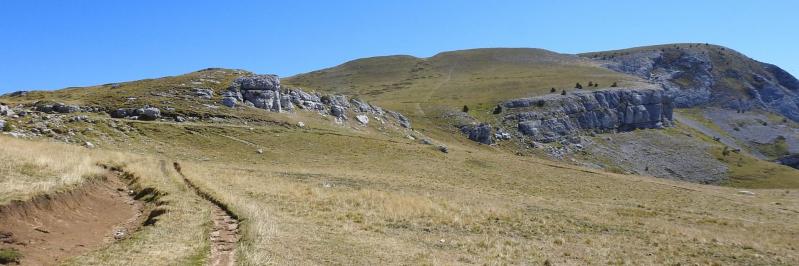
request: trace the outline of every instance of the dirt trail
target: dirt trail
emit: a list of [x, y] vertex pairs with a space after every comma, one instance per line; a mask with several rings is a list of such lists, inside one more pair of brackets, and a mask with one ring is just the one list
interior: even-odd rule
[[0, 207], [0, 235], [4, 236], [0, 242], [0, 248], [17, 250], [23, 257], [19, 262], [23, 265], [51, 265], [61, 263], [64, 259], [82, 254], [100, 248], [117, 240], [124, 239], [141, 226], [143, 221], [148, 216], [144, 214], [144, 203], [136, 200], [126, 185], [120, 178], [119, 173], [109, 172], [104, 180], [91, 181], [75, 189], [50, 195], [39, 196], [29, 201], [11, 203]]
[[239, 221], [235, 214], [229, 211], [228, 207], [211, 196], [207, 193], [203, 191], [188, 179], [182, 172], [180, 164], [176, 162], [173, 165], [175, 169], [181, 176], [188, 186], [192, 188], [197, 194], [212, 203], [213, 207], [212, 214], [213, 227], [209, 236], [211, 244], [211, 252], [209, 260], [209, 265], [215, 266], [230, 265], [235, 265], [235, 250], [239, 237], [238, 231]]
[[[454, 68], [454, 66], [449, 69], [449, 70], [446, 78], [438, 84], [429, 90], [426, 98], [425, 103], [428, 103], [432, 98], [437, 90], [447, 83], [451, 80]], [[422, 116], [426, 116], [425, 112], [421, 106], [421, 102], [416, 102], [415, 105], [416, 109], [416, 113]]]

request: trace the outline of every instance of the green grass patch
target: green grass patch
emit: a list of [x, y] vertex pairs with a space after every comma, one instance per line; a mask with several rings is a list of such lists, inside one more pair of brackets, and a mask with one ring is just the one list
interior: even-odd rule
[[12, 249], [0, 249], [0, 264], [18, 263], [23, 256], [21, 253], [19, 253], [16, 249], [10, 248]]
[[760, 144], [756, 143], [754, 144], [761, 153], [769, 158], [774, 159], [780, 158], [786, 156], [790, 154], [789, 150], [788, 145], [784, 136], [778, 136], [773, 142], [764, 144]]

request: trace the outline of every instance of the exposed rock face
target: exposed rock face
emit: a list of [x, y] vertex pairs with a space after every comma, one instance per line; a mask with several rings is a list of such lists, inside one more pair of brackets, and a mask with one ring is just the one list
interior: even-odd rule
[[670, 94], [674, 96], [675, 107], [683, 108], [709, 104], [739, 110], [747, 110], [754, 107], [781, 114], [795, 121], [799, 121], [799, 81], [789, 73], [774, 65], [758, 62], [730, 49], [717, 46], [696, 44], [689, 46], [672, 46], [610, 54], [602, 53], [592, 58], [602, 60], [608, 68], [621, 72], [635, 75], [659, 84]]
[[489, 124], [483, 123], [476, 125], [467, 125], [461, 127], [461, 132], [467, 135], [470, 140], [484, 144], [492, 144], [494, 143], [492, 127]]
[[635, 89], [618, 88], [604, 90], [576, 92], [568, 95], [549, 95], [537, 97], [517, 99], [507, 101], [501, 104], [509, 113], [503, 117], [503, 123], [509, 127], [516, 127], [520, 133], [536, 141], [550, 142], [575, 136], [583, 132], [602, 132], [625, 131], [640, 128], [659, 128], [671, 124], [673, 107], [672, 98], [661, 89], [653, 88], [643, 88]]
[[391, 116], [401, 127], [410, 128], [410, 122], [406, 117], [399, 113], [388, 111], [359, 99], [350, 99], [343, 95], [322, 95], [318, 93], [309, 93], [297, 88], [281, 88], [279, 78], [275, 75], [253, 75], [255, 76], [240, 77], [235, 80], [228, 90], [222, 93], [221, 104], [231, 108], [240, 105], [249, 106], [275, 112], [292, 112], [297, 109], [313, 111], [334, 116], [340, 122], [348, 119], [348, 113], [355, 113], [356, 120], [362, 124], [367, 124], [370, 118], [365, 114], [371, 114], [381, 122], [386, 122]]

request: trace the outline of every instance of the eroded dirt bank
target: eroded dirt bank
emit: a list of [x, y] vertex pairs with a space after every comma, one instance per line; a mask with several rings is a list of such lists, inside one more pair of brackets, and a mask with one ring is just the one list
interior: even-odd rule
[[104, 177], [89, 181], [80, 187], [69, 191], [39, 196], [27, 201], [17, 201], [0, 207], [0, 249], [15, 249], [21, 256], [18, 262], [22, 265], [51, 265], [58, 264], [65, 259], [102, 247], [115, 241], [123, 239], [139, 228], [147, 217], [145, 203], [139, 200], [144, 197], [152, 198], [152, 191], [134, 192], [127, 186], [133, 180], [123, 180], [121, 171], [110, 171]]

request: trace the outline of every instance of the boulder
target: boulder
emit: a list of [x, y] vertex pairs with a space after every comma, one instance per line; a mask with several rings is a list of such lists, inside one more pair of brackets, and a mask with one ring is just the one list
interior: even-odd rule
[[147, 107], [145, 108], [139, 109], [135, 112], [137, 113], [140, 120], [153, 120], [157, 119], [161, 117], [161, 113], [160, 109], [152, 107]]
[[78, 112], [80, 111], [80, 107], [76, 105], [69, 105], [62, 103], [57, 103], [53, 105], [53, 111], [60, 113], [71, 113]]
[[130, 108], [119, 108], [109, 113], [112, 118], [126, 118], [126, 117], [135, 115], [135, 110]]
[[364, 125], [368, 124], [369, 123], [369, 119], [368, 116], [364, 115], [356, 115], [355, 119], [360, 123]]
[[448, 153], [448, 148], [447, 146], [442, 144], [437, 147], [439, 151], [443, 152], [444, 153]]
[[213, 97], [214, 93], [214, 91], [210, 89], [202, 88], [194, 88], [193, 91], [195, 96], [196, 96], [203, 99], [210, 99]]
[[10, 116], [14, 115], [14, 113], [8, 106], [4, 105], [0, 105], [0, 116]]
[[265, 75], [258, 75], [246, 77], [239, 77], [234, 82], [240, 85], [241, 90], [265, 90], [278, 91], [280, 88], [280, 81], [277, 75], [272, 75], [269, 74]]
[[235, 107], [238, 103], [238, 101], [236, 98], [232, 97], [224, 97], [223, 99], [222, 97], [221, 104], [223, 105], [231, 108]]
[[469, 139], [483, 144], [493, 144], [494, 142], [491, 125], [482, 123], [477, 125], [469, 125], [461, 127], [461, 131], [468, 136]]

